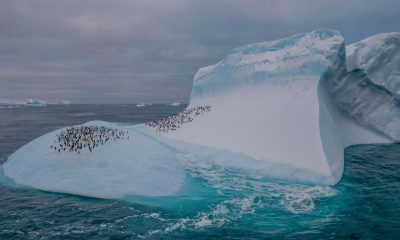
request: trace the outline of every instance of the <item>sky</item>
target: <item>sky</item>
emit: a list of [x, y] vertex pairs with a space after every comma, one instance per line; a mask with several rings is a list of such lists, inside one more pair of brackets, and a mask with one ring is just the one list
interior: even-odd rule
[[193, 77], [198, 68], [218, 62], [233, 48], [250, 43], [272, 40], [303, 32], [308, 32], [318, 28], [332, 28], [340, 31], [348, 44], [382, 32], [400, 31], [400, 0], [221, 0], [28, 0], [0, 0], [0, 100], [18, 100], [32, 98], [50, 101], [70, 100], [76, 103], [128, 103], [151, 102], [155, 103], [176, 102], [188, 102], [191, 90]]

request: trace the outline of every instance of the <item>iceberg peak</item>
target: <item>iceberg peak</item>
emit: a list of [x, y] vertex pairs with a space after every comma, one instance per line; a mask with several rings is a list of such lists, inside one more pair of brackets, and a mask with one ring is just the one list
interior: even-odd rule
[[[278, 40], [250, 44], [237, 48], [232, 51], [221, 61], [214, 65], [202, 68], [197, 72], [194, 78], [191, 98], [199, 97], [233, 89], [244, 86], [254, 85], [268, 81], [300, 75], [319, 75], [336, 60], [338, 49], [344, 46], [344, 40], [340, 33], [334, 30], [324, 29], [319, 29], [308, 33], [297, 34], [290, 37]], [[248, 74], [252, 74], [252, 78], [248, 78]]]

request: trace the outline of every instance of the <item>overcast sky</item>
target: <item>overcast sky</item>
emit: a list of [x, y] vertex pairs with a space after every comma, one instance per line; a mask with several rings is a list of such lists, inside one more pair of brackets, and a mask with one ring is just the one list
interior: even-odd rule
[[400, 31], [400, 0], [221, 0], [78, 0], [0, 0], [0, 99], [15, 99], [38, 98], [50, 101], [66, 99], [78, 103], [123, 103], [188, 101], [194, 74], [198, 68], [218, 62], [230, 49], [244, 44], [275, 39], [323, 27], [337, 29], [344, 35], [347, 44], [381, 32]]

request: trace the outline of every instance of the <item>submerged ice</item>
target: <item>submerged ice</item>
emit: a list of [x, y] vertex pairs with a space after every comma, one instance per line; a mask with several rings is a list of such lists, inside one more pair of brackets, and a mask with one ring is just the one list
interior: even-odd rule
[[400, 112], [399, 105], [400, 73], [398, 69], [400, 61], [400, 33], [379, 34], [346, 47], [340, 33], [334, 30], [320, 29], [309, 33], [299, 34], [284, 39], [247, 45], [235, 49], [217, 64], [202, 68], [195, 75], [189, 107], [177, 115], [144, 124], [125, 126], [103, 122], [91, 122], [84, 125], [102, 129], [115, 129], [127, 136], [117, 141], [108, 142], [89, 151], [83, 151], [78, 154], [74, 151], [55, 151], [50, 147], [65, 128], [49, 133], [32, 141], [11, 155], [3, 166], [4, 174], [16, 183], [44, 190], [107, 198], [128, 198], [134, 196], [167, 196], [182, 193], [189, 173], [188, 168], [195, 163], [216, 165], [232, 169], [240, 169], [243, 173], [303, 183], [334, 185], [340, 180], [343, 170], [344, 147], [354, 144], [375, 143], [388, 143], [400, 140]]

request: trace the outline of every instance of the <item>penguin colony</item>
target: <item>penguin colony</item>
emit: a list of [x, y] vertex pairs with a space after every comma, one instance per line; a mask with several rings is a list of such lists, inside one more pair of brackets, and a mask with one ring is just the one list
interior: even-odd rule
[[171, 131], [174, 131], [184, 124], [187, 123], [192, 122], [194, 118], [206, 112], [210, 112], [211, 110], [211, 106], [200, 106], [192, 108], [186, 109], [174, 115], [166, 117], [161, 119], [148, 122], [145, 124], [148, 126], [156, 129], [157, 132], [160, 132], [167, 133]]
[[94, 148], [98, 147], [110, 141], [115, 141], [119, 139], [129, 139], [129, 136], [125, 136], [128, 132], [116, 129], [100, 126], [102, 127], [94, 126], [81, 126], [77, 127], [71, 127], [63, 131], [59, 134], [57, 134], [57, 139], [53, 142], [55, 143], [49, 147], [59, 152], [64, 151], [75, 152], [79, 154], [81, 151], [86, 149], [92, 152]]

